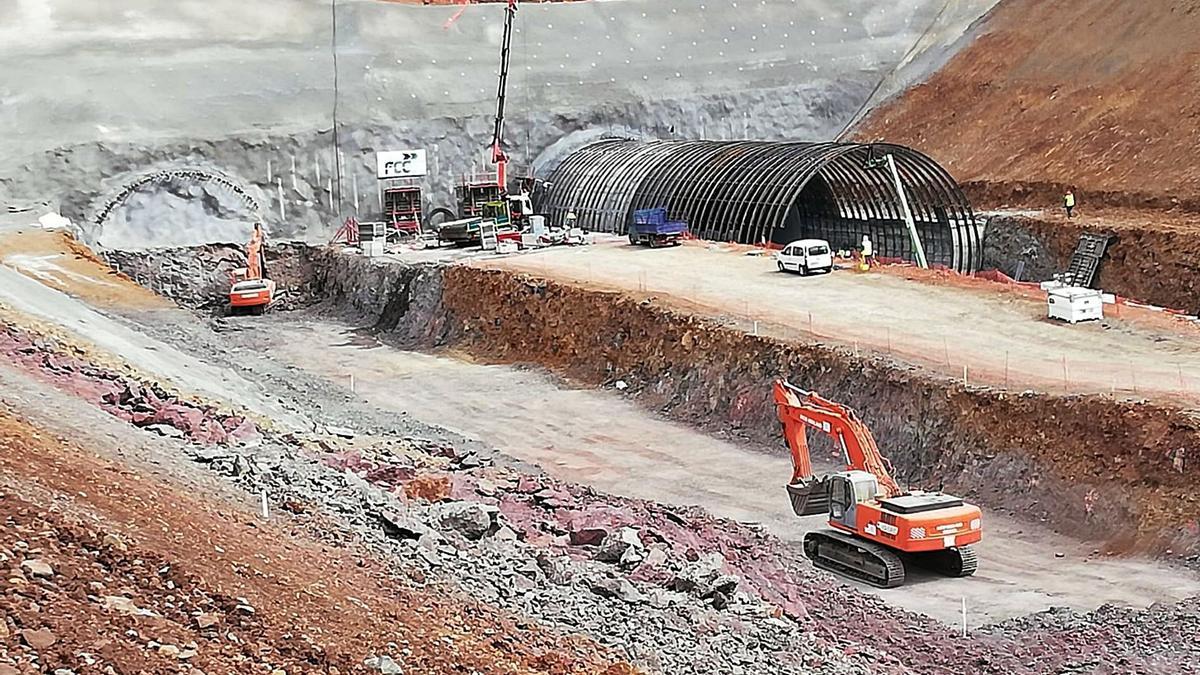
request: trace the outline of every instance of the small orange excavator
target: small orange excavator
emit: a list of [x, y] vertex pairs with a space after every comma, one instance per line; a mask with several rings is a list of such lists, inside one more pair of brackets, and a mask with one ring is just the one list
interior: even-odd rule
[[[895, 481], [869, 430], [852, 410], [778, 379], [774, 386], [774, 398], [779, 419], [792, 456], [794, 471], [787, 488], [794, 512], [799, 516], [827, 514], [831, 530], [809, 531], [804, 538], [804, 552], [819, 567], [881, 588], [899, 587], [905, 580], [905, 559], [921, 567], [952, 577], [968, 577], [976, 571], [977, 557], [970, 545], [981, 540], [981, 510], [959, 498], [939, 492], [903, 491]], [[806, 435], [809, 428], [828, 434], [845, 455], [847, 470], [821, 477], [814, 476]]]
[[247, 246], [247, 267], [233, 272], [229, 298], [231, 313], [245, 311], [255, 314], [262, 314], [273, 300], [276, 288], [275, 282], [266, 276], [265, 253], [263, 246], [263, 232], [260, 224], [256, 223], [250, 241]]

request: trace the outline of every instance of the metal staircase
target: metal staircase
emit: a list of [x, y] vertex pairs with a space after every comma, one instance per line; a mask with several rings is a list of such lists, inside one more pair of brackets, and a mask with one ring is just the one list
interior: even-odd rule
[[1111, 234], [1103, 234], [1084, 231], [1081, 235], [1066, 272], [1063, 276], [1064, 282], [1071, 286], [1090, 288], [1093, 284], [1098, 267], [1113, 237]]

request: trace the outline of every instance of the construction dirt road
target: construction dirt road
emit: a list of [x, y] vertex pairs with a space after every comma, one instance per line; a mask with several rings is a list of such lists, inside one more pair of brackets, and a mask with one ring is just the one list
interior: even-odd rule
[[1024, 293], [1009, 292], [1000, 284], [982, 290], [976, 285], [909, 281], [896, 274], [858, 273], [840, 269], [830, 274], [806, 277], [779, 273], [770, 254], [747, 255], [746, 248], [696, 242], [670, 249], [632, 249], [623, 239], [605, 238], [594, 246], [548, 250], [531, 255], [474, 263], [481, 266], [527, 273], [598, 288], [630, 292], [696, 313], [733, 322], [766, 335], [817, 339], [856, 350], [870, 350], [950, 377], [1017, 390], [1030, 389], [1060, 393], [1110, 393], [1129, 398], [1158, 400], [1193, 407], [1200, 405], [1200, 337], [1191, 325], [1180, 323], [1177, 329], [1160, 320], [1139, 321], [1130, 310], [1109, 308], [1105, 322], [1073, 325], [1047, 320], [1044, 302]]
[[[540, 371], [476, 363], [452, 357], [405, 351], [381, 344], [371, 337], [330, 323], [277, 322], [245, 339], [268, 348], [276, 357], [333, 382], [354, 383], [356, 394], [379, 406], [476, 438], [486, 438], [504, 453], [536, 464], [563, 480], [585, 483], [615, 494], [673, 504], [697, 504], [719, 516], [761, 523], [777, 536], [798, 546], [805, 532], [823, 526], [823, 518], [794, 518], [782, 487], [791, 473], [788, 457], [714, 437], [656, 417], [612, 391], [598, 391], [573, 385]], [[974, 578], [947, 580], [928, 575], [916, 576], [905, 587], [883, 591], [856, 583], [860, 590], [879, 594], [886, 602], [954, 624], [961, 620], [961, 601], [966, 600], [972, 627], [997, 622], [1060, 605], [1085, 612], [1106, 603], [1135, 606], [1175, 601], [1200, 593], [1200, 579], [1163, 563], [1136, 557], [1117, 558], [1095, 554], [1093, 545], [1064, 539], [1039, 526], [988, 513], [988, 536], [978, 547], [983, 562]], [[823, 469], [834, 469], [826, 459]]]

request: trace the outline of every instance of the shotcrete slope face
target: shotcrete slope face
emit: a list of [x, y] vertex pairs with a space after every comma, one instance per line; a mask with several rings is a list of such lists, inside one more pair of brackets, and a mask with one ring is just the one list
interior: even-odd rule
[[[161, 168], [207, 167], [235, 178], [260, 200], [273, 235], [324, 234], [348, 212], [371, 218], [380, 208], [373, 163], [375, 150], [426, 148], [432, 173], [423, 180], [427, 208], [449, 205], [456, 175], [485, 167], [484, 148], [490, 139], [503, 6], [427, 7], [349, 0], [336, 5], [341, 182], [336, 182], [339, 155], [333, 144], [333, 23], [329, 3], [318, 1], [160, 3], [149, 0], [15, 0], [0, 31], [1, 126], [20, 131], [0, 137], [0, 199], [8, 203], [53, 199], [75, 220], [88, 220], [131, 180]], [[514, 36], [506, 138], [517, 165], [545, 163], [598, 134], [685, 138], [830, 139], [866, 105], [923, 76], [946, 60], [970, 25], [994, 5], [996, 0], [900, 0], [886, 4], [864, 0], [624, 0], [604, 3], [535, 4], [521, 7]], [[184, 242], [164, 234], [180, 207], [169, 186], [160, 191], [156, 207], [145, 194], [118, 219], [121, 234], [89, 234], [106, 245], [127, 247]], [[229, 226], [197, 227], [198, 238], [244, 239], [245, 218]], [[216, 188], [204, 186], [202, 200], [221, 202]]]
[[[220, 184], [176, 178], [144, 184], [132, 191], [104, 222], [100, 244], [112, 248], [139, 248], [148, 240], [159, 246], [190, 246], [210, 242], [239, 242], [248, 238], [253, 224], [262, 217], [259, 211], [250, 208], [231, 191]], [[147, 233], [147, 228], [153, 228], [152, 233]]]

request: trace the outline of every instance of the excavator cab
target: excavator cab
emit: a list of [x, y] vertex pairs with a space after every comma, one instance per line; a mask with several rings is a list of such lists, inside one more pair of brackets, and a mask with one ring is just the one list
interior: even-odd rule
[[878, 500], [879, 486], [877, 478], [869, 472], [853, 470], [803, 480], [788, 484], [787, 488], [794, 512], [799, 516], [826, 515], [832, 520], [836, 520], [850, 527], [854, 526], [857, 504]]
[[830, 497], [829, 510], [830, 520], [839, 522], [851, 529], [856, 528], [857, 512], [857, 505], [877, 500], [879, 490], [877, 478], [872, 474], [864, 471], [848, 471], [831, 475], [828, 481]]

